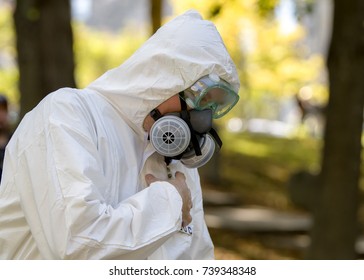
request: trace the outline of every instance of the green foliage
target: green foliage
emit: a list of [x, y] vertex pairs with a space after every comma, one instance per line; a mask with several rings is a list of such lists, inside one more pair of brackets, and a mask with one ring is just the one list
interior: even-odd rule
[[[239, 73], [241, 84], [240, 96], [241, 100], [229, 116], [274, 118], [272, 103], [263, 100], [273, 100], [278, 101], [294, 95], [304, 86], [309, 87], [313, 93], [313, 98], [324, 102], [327, 98], [327, 86], [321, 80], [324, 63], [323, 58], [318, 55], [308, 53], [304, 44], [304, 39], [306, 35], [304, 27], [298, 24], [292, 32], [288, 33], [283, 32], [276, 18], [272, 16], [276, 7], [280, 1], [276, 0], [206, 0], [194, 1], [190, 0], [182, 1], [173, 0], [176, 13], [180, 13], [192, 8], [198, 10], [206, 18], [211, 20], [215, 23], [223, 38], [228, 50], [236, 65]], [[279, 114], [276, 108], [275, 115]]]
[[[147, 39], [143, 32], [135, 32], [135, 30], [123, 31], [117, 34], [113, 34], [101, 31], [94, 30], [79, 23], [73, 23], [74, 41], [74, 49], [76, 65], [75, 74], [78, 87], [84, 87], [108, 70], [119, 65], [126, 59]], [[5, 94], [13, 105], [18, 105], [20, 96], [18, 86], [19, 75], [16, 61], [15, 36], [12, 15], [12, 7], [9, 5], [1, 5], [0, 11], [0, 92]]]
[[5, 51], [14, 54], [14, 50], [12, 46], [14, 42], [14, 33], [12, 28], [12, 24], [11, 11], [10, 6], [5, 5], [0, 8], [0, 48], [2, 52]]
[[19, 93], [17, 85], [18, 77], [18, 73], [17, 66], [15, 60], [15, 36], [13, 28], [12, 14], [11, 5], [2, 5], [0, 8], [0, 82], [0, 92], [6, 95], [12, 104], [16, 104], [19, 99]]
[[[219, 30], [230, 53], [237, 66], [241, 82], [240, 101], [229, 116], [250, 117], [248, 116], [263, 117], [272, 116], [275, 106], [271, 103], [264, 102], [264, 100], [273, 100], [277, 103], [281, 99], [297, 93], [301, 87], [306, 86], [311, 88], [314, 93], [314, 98], [325, 101], [327, 94], [326, 85], [320, 82], [323, 65], [323, 59], [316, 55], [308, 55], [305, 49], [303, 41], [305, 34], [304, 28], [300, 25], [292, 32], [288, 34], [282, 33], [276, 19], [272, 17], [275, 7], [279, 2], [278, 0], [204, 0], [194, 1], [190, 0], [180, 1], [175, 0], [171, 2], [177, 15], [191, 8], [197, 9], [205, 18], [213, 20]], [[124, 61], [147, 39], [147, 35], [139, 30], [127, 29], [115, 34], [94, 30], [79, 23], [73, 23], [75, 41], [74, 46], [76, 65], [76, 70], [75, 74], [78, 87], [84, 87], [108, 70], [119, 65]], [[14, 58], [16, 55], [11, 6], [4, 5], [0, 11], [0, 75], [1, 81], [0, 90], [6, 93], [13, 102], [17, 102], [20, 98], [17, 86], [18, 72]], [[310, 5], [310, 0], [296, 2]], [[7, 65], [2, 61], [10, 61]]]
[[224, 133], [223, 138], [229, 145], [223, 149], [228, 153], [230, 152], [252, 157], [259, 158], [266, 162], [268, 161], [273, 164], [281, 166], [288, 172], [292, 172], [304, 168], [316, 172], [319, 168], [319, 159], [318, 157], [320, 145], [320, 140], [310, 139], [291, 138], [291, 139], [275, 137], [262, 134], [239, 133], [241, 134]]
[[75, 74], [78, 87], [82, 88], [86, 86], [95, 79], [110, 69], [118, 66], [130, 56], [147, 38], [141, 34], [133, 32], [132, 30], [120, 32], [119, 34], [115, 34], [91, 29], [79, 23], [73, 24], [75, 46], [74, 47], [76, 66], [76, 72]]
[[224, 144], [221, 154], [222, 168], [221, 175], [226, 183], [225, 189], [235, 192], [247, 204], [254, 204], [284, 210], [294, 209], [287, 193], [287, 183], [292, 174], [300, 170], [305, 170], [315, 173], [319, 172], [320, 167], [320, 152], [322, 144], [320, 140], [292, 138], [293, 139], [278, 138], [261, 134], [240, 133], [242, 134], [221, 133]]
[[258, 8], [261, 15], [266, 17], [272, 15], [272, 12], [273, 14], [275, 8], [279, 2], [279, 0], [258, 0], [257, 3]]

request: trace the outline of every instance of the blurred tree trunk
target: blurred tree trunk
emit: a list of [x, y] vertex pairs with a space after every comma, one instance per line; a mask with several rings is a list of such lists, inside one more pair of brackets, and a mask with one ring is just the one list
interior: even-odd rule
[[321, 174], [319, 178], [322, 190], [318, 205], [314, 214], [314, 224], [311, 235], [312, 243], [308, 255], [309, 259], [356, 259], [355, 244], [358, 232], [358, 192], [361, 158], [361, 140], [363, 124], [364, 84], [363, 74], [364, 70], [364, 1], [348, 0], [347, 1], [334, 1], [334, 21], [333, 32], [328, 61], [328, 65], [330, 84], [330, 96], [327, 111], [327, 121], [324, 139], [324, 144]]
[[151, 14], [152, 30], [152, 34], [154, 34], [161, 26], [162, 16], [162, 12], [163, 0], [150, 0], [150, 4], [151, 10], [150, 8]]
[[20, 103], [21, 109], [20, 115], [22, 117], [36, 105], [45, 96], [52, 91], [64, 86], [75, 87], [74, 74], [73, 39], [71, 24], [71, 17], [70, 2], [66, 0], [17, 0], [14, 14], [14, 18], [17, 41], [18, 63], [20, 75], [20, 79], [19, 86], [21, 94], [21, 99]]

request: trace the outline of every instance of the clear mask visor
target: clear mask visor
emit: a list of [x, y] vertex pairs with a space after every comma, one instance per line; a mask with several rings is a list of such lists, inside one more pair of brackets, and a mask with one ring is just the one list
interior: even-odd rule
[[212, 109], [213, 113], [213, 118], [217, 119], [223, 116], [231, 110], [239, 100], [238, 94], [232, 89], [231, 85], [214, 74], [209, 74], [211, 75], [205, 76], [200, 79], [188, 89], [184, 91], [185, 96], [185, 100], [189, 107], [197, 110]]

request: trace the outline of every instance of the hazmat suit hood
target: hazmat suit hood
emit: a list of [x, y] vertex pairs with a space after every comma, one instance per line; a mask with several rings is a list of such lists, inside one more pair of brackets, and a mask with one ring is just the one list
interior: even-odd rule
[[197, 80], [203, 76], [214, 72], [232, 85], [237, 93], [239, 89], [239, 80], [235, 66], [226, 49], [221, 37], [213, 23], [202, 19], [201, 15], [197, 11], [191, 10], [174, 19], [163, 26], [128, 59], [122, 65], [107, 72], [88, 86], [88, 88], [97, 92], [109, 101], [138, 135], [145, 135], [142, 125], [145, 118], [150, 111], [169, 98], [192, 85]]

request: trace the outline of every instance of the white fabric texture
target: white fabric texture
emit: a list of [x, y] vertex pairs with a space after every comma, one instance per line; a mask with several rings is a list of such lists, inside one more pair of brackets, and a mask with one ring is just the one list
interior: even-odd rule
[[204, 220], [200, 179], [196, 169], [187, 169], [178, 161], [171, 163], [172, 172], [180, 171], [184, 173], [192, 194], [193, 206], [191, 211], [193, 234], [180, 232], [182, 200], [175, 188], [167, 182], [159, 181], [147, 187], [144, 177], [148, 172], [163, 180], [167, 179], [166, 168], [163, 157], [154, 152], [142, 127], [143, 120], [151, 110], [172, 96], [188, 87], [200, 77], [213, 72], [232, 84], [238, 91], [239, 83], [235, 67], [215, 27], [211, 22], [203, 20], [196, 11], [189, 11], [166, 24], [123, 64], [107, 72], [84, 89], [63, 88], [50, 94], [23, 118], [6, 149], [4, 169], [0, 190], [0, 259], [214, 259], [213, 245]]

